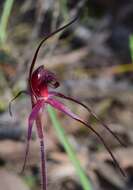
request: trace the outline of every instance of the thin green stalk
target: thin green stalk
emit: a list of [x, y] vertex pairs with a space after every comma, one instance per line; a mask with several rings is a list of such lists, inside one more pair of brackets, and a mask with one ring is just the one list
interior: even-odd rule
[[133, 35], [130, 35], [129, 40], [130, 51], [132, 63], [133, 63]]
[[68, 21], [69, 15], [67, 5], [67, 0], [62, 0], [58, 1], [60, 2], [60, 8], [62, 15], [64, 19], [64, 21]]
[[90, 182], [83, 169], [80, 164], [80, 163], [72, 146], [69, 142], [69, 141], [66, 135], [65, 136], [65, 132], [64, 130], [61, 126], [57, 118], [56, 113], [52, 107], [50, 106], [48, 106], [48, 112], [52, 121], [54, 129], [55, 129], [59, 139], [68, 155], [70, 160], [71, 160], [77, 172], [78, 177], [79, 176], [82, 186], [84, 190], [92, 190], [92, 187]]
[[8, 23], [9, 18], [11, 11], [14, 1], [15, 0], [5, 0], [5, 1], [4, 5], [3, 10], [0, 21], [0, 40], [3, 44], [6, 40], [7, 36], [7, 31], [6, 31]]

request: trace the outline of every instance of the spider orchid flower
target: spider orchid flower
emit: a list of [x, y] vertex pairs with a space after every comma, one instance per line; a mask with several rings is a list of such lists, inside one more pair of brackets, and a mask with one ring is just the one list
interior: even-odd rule
[[30, 68], [28, 80], [28, 90], [19, 92], [11, 101], [9, 105], [9, 111], [12, 116], [11, 107], [11, 103], [19, 96], [23, 93], [29, 95], [31, 99], [32, 109], [28, 119], [28, 129], [27, 142], [24, 162], [22, 170], [22, 172], [24, 171], [26, 163], [29, 150], [29, 144], [31, 137], [33, 125], [34, 121], [36, 124], [38, 136], [40, 140], [41, 161], [42, 179], [42, 189], [45, 190], [47, 189], [46, 163], [45, 153], [43, 125], [41, 119], [43, 112], [44, 107], [48, 104], [67, 115], [73, 119], [81, 123], [82, 124], [94, 133], [101, 141], [109, 153], [116, 166], [122, 174], [124, 176], [126, 176], [124, 172], [117, 161], [114, 155], [102, 137], [91, 125], [84, 121], [81, 117], [74, 113], [64, 104], [60, 101], [54, 98], [57, 97], [63, 99], [69, 100], [80, 105], [86, 109], [101, 125], [103, 127], [110, 133], [115, 137], [115, 138], [121, 145], [126, 146], [113, 131], [97, 117], [95, 113], [87, 106], [76, 99], [70, 97], [58, 92], [50, 90], [52, 88], [57, 88], [60, 84], [55, 74], [52, 72], [48, 70], [42, 65], [35, 69], [34, 68], [39, 51], [44, 42], [51, 37], [62, 30], [74, 23], [77, 18], [76, 18], [64, 26], [58, 29], [50, 34], [45, 38], [41, 41], [37, 48], [32, 61]]

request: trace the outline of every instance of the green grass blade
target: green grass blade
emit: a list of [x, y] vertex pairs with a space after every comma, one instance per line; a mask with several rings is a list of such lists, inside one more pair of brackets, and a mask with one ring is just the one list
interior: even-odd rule
[[60, 2], [60, 8], [62, 15], [64, 19], [64, 21], [66, 21], [67, 22], [69, 18], [69, 15], [67, 5], [67, 0], [62, 0], [58, 1]]
[[7, 29], [8, 22], [11, 11], [14, 1], [15, 0], [5, 0], [3, 9], [0, 21], [0, 40], [3, 44], [6, 40], [7, 36], [6, 28]]
[[50, 116], [51, 120], [53, 124], [54, 129], [55, 129], [59, 139], [63, 146], [69, 157], [69, 158], [74, 166], [76, 170], [78, 176], [79, 176], [82, 186], [84, 190], [92, 190], [91, 184], [83, 169], [80, 164], [80, 163], [72, 146], [69, 142], [69, 141], [66, 135], [65, 136], [65, 132], [64, 130], [61, 126], [58, 120], [57, 119], [56, 113], [52, 107], [50, 106], [48, 106], [48, 112]]
[[131, 56], [132, 64], [133, 62], [133, 35], [130, 35], [129, 39], [129, 43]]

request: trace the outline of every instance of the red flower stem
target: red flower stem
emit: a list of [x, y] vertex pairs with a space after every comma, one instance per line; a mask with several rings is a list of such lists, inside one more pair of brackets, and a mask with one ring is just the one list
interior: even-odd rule
[[36, 122], [37, 130], [40, 141], [40, 150], [41, 156], [40, 154], [41, 160], [41, 174], [42, 178], [41, 182], [42, 180], [41, 186], [42, 184], [42, 190], [47, 190], [47, 178], [46, 163], [46, 154], [44, 142], [44, 136], [42, 123], [41, 118], [42, 115], [41, 112], [40, 112], [37, 118]]
[[43, 139], [40, 139], [40, 143], [41, 155], [41, 163], [42, 177], [42, 188], [43, 190], [47, 190], [47, 179], [46, 164], [46, 158], [45, 151], [46, 153]]
[[[41, 110], [38, 115], [36, 121], [37, 130], [38, 136], [40, 140], [40, 150], [41, 156], [40, 154], [41, 160], [41, 173], [42, 181], [41, 179], [42, 190], [47, 190], [47, 178], [46, 163], [46, 154], [44, 142], [43, 138], [44, 140], [43, 126], [41, 116], [42, 118], [42, 110]], [[37, 100], [35, 96], [33, 94], [31, 97], [32, 109], [36, 103]]]

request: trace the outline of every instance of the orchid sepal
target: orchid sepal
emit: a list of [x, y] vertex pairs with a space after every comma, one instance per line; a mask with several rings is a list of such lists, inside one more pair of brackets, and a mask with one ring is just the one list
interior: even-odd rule
[[76, 114], [75, 114], [66, 106], [61, 102], [57, 100], [55, 100], [51, 98], [52, 99], [49, 99], [45, 102], [50, 105], [56, 109], [71, 117], [73, 119], [81, 123], [93, 132], [100, 140], [103, 144], [106, 149], [112, 158], [112, 159], [114, 162], [116, 166], [119, 170], [122, 175], [126, 177], [126, 175], [124, 171], [120, 166], [117, 161], [114, 155], [104, 140], [98, 132], [94, 129], [93, 128], [92, 126], [88, 124], [81, 118]]
[[43, 100], [38, 100], [38, 101], [33, 108], [28, 120], [29, 125], [28, 126], [27, 140], [26, 147], [25, 155], [24, 160], [23, 166], [21, 172], [22, 173], [24, 172], [27, 160], [27, 157], [29, 152], [29, 148], [31, 136], [32, 132], [33, 124], [36, 119], [38, 116], [40, 109], [42, 109], [44, 105], [45, 101], [42, 99]]
[[127, 147], [125, 143], [110, 129], [98, 116], [97, 118], [97, 115], [92, 111], [93, 110], [78, 100], [72, 97], [67, 96], [61, 93], [53, 91], [51, 91], [50, 90], [49, 95], [53, 96], [51, 95], [55, 96], [68, 100], [69, 100], [78, 104], [85, 108], [101, 125], [109, 132], [113, 135], [112, 136], [116, 137], [115, 138], [122, 146]]

